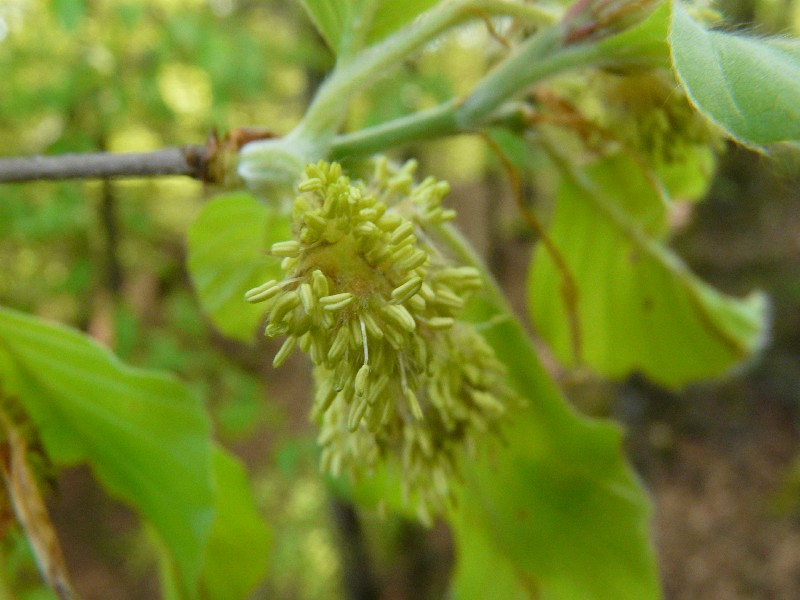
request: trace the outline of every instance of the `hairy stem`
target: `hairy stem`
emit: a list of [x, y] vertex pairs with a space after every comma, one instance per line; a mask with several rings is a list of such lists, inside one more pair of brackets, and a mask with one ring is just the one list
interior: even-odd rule
[[[461, 127], [474, 127], [487, 117], [504, 102], [512, 98], [528, 87], [544, 78], [574, 65], [573, 61], [567, 60], [573, 53], [564, 56], [561, 28], [551, 27], [541, 31], [530, 38], [512, 54], [501, 62], [479, 82], [460, 107], [457, 121]], [[578, 55], [578, 64], [583, 64], [584, 58]]]
[[448, 29], [470, 19], [479, 18], [486, 19], [493, 16], [510, 16], [539, 25], [551, 24], [558, 18], [556, 13], [544, 9], [505, 0], [456, 0], [437, 5], [420, 18], [384, 40], [362, 51], [350, 60], [339, 63], [331, 75], [321, 87], [302, 120], [290, 135], [300, 137], [331, 135], [339, 126], [345, 114], [347, 105], [354, 94], [399, 64], [413, 52]]
[[376, 126], [336, 137], [332, 142], [330, 155], [333, 160], [375, 154], [387, 148], [425, 139], [448, 136], [458, 132], [455, 101], [450, 101], [436, 107], [383, 123]]
[[571, 68], [590, 66], [606, 59], [605, 54], [592, 45], [564, 45], [560, 27], [549, 27], [532, 36], [512, 54], [499, 63], [465, 98], [451, 100], [436, 107], [349, 134], [336, 136], [329, 145], [331, 158], [344, 158], [369, 155], [403, 144], [475, 131], [488, 126], [518, 127], [524, 125], [527, 108], [524, 103], [509, 101], [542, 80]]
[[482, 11], [488, 16], [506, 16], [515, 18], [527, 25], [542, 26], [552, 25], [560, 19], [563, 11], [557, 8], [544, 6], [537, 4], [527, 3], [505, 0], [479, 0], [479, 2], [475, 2], [473, 6]]
[[392, 35], [381, 42], [360, 52], [355, 58], [344, 63], [339, 63], [326, 81], [322, 85], [302, 120], [290, 135], [300, 137], [312, 137], [331, 133], [338, 128], [343, 118], [350, 100], [354, 93], [365, 87], [372, 81], [399, 64], [413, 51], [468, 16], [465, 8], [474, 0], [458, 0], [448, 3], [443, 3], [430, 11], [420, 20]]
[[[467, 133], [476, 133], [478, 128], [466, 127], [459, 124], [459, 111], [460, 101], [451, 100], [436, 107], [415, 113], [355, 132], [336, 136], [331, 143], [329, 159], [338, 160], [367, 156], [407, 144], [438, 138]], [[531, 112], [530, 106], [523, 102], [510, 102], [501, 107], [482, 123], [480, 127], [499, 127], [518, 131], [528, 126]]]

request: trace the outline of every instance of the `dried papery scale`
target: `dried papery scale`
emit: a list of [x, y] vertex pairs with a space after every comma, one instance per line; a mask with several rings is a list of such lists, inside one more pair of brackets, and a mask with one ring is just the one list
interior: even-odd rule
[[469, 297], [482, 286], [481, 273], [473, 267], [456, 265], [438, 250], [425, 229], [453, 219], [455, 212], [440, 205], [450, 186], [430, 178], [415, 185], [413, 161], [395, 169], [385, 160], [378, 160], [371, 182], [350, 182], [338, 164], [321, 163], [307, 167], [292, 213], [294, 239], [273, 244], [272, 254], [283, 259], [284, 280], [265, 283], [245, 294], [249, 302], [264, 302], [268, 314], [267, 337], [288, 336], [273, 362], [278, 367], [297, 346], [311, 357], [317, 389], [311, 416], [319, 423], [323, 470], [335, 474], [345, 470], [358, 477], [391, 453], [400, 461], [405, 494], [416, 503], [421, 520], [428, 521], [451, 497], [450, 483], [457, 475], [460, 452], [474, 448], [482, 435], [496, 431], [512, 396], [501, 364], [474, 328], [458, 319]]

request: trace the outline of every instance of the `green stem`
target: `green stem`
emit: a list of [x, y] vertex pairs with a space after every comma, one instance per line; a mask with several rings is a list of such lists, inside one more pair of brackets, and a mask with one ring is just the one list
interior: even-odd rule
[[[458, 122], [463, 127], [474, 127], [484, 119], [501, 104], [544, 77], [572, 65], [563, 59], [563, 54], [558, 52], [563, 47], [561, 27], [554, 26], [543, 30], [530, 38], [511, 55], [501, 62], [485, 77], [476, 86], [459, 110]], [[566, 55], [571, 58], [572, 52]]]
[[487, 18], [493, 16], [511, 16], [536, 25], [550, 25], [558, 19], [558, 14], [549, 10], [506, 0], [455, 0], [437, 5], [411, 24], [373, 46], [365, 49], [349, 60], [339, 62], [327, 81], [323, 84], [300, 122], [290, 136], [304, 138], [331, 135], [338, 127], [343, 119], [349, 101], [354, 94], [399, 64], [414, 51], [455, 25], [472, 18]]
[[[466, 133], [474, 133], [475, 129], [465, 129], [458, 125], [458, 108], [461, 103], [455, 99], [435, 107], [415, 113], [368, 128], [335, 137], [330, 145], [329, 159], [338, 160], [368, 156], [393, 148], [430, 139], [439, 138]], [[498, 109], [482, 125], [486, 127], [498, 127], [516, 131], [526, 128], [529, 124], [531, 109], [529, 105], [523, 102], [509, 102]]]
[[458, 132], [456, 117], [456, 102], [452, 100], [433, 108], [415, 113], [349, 134], [338, 136], [332, 141], [330, 156], [334, 160], [375, 154], [388, 148], [427, 139], [452, 135]]
[[[467, 97], [454, 99], [436, 107], [348, 135], [335, 136], [352, 95], [389, 70], [413, 51], [445, 30], [470, 17], [485, 18], [493, 14], [514, 14], [512, 10], [520, 11], [517, 4], [506, 0], [452, 0], [438, 5], [424, 14], [422, 18], [375, 45], [360, 52], [347, 62], [338, 63], [330, 77], [322, 86], [303, 119], [286, 138], [251, 143], [243, 148], [240, 157], [239, 173], [250, 187], [267, 189], [275, 180], [292, 181], [304, 164], [322, 158], [345, 158], [372, 154], [410, 142], [474, 131], [492, 125], [517, 127], [526, 125], [525, 116], [509, 120], [506, 108], [514, 98], [545, 78], [572, 68], [609, 63], [617, 65], [642, 62], [638, 52], [620, 53], [614, 44], [606, 48], [602, 43], [565, 43], [563, 27], [557, 24], [543, 28], [523, 43], [481, 80]], [[552, 21], [554, 15], [548, 14], [527, 18]]]
[[360, 52], [351, 60], [339, 64], [321, 87], [302, 119], [291, 135], [304, 138], [330, 134], [338, 128], [344, 116], [347, 106], [352, 95], [400, 63], [412, 52], [455, 24], [470, 16], [469, 9], [475, 0], [458, 0], [440, 4], [426, 13], [424, 17], [375, 45]]
[[[335, 137], [330, 144], [331, 158], [340, 158], [369, 155], [403, 144], [468, 132], [493, 124], [505, 125], [510, 120], [503, 108], [514, 97], [547, 77], [574, 67], [587, 67], [606, 55], [593, 45], [562, 46], [560, 27], [550, 27], [536, 34], [486, 76], [464, 100], [455, 99], [436, 107], [353, 133]], [[520, 118], [512, 118], [510, 122], [520, 124]]]
[[483, 12], [488, 16], [505, 16], [512, 17], [528, 25], [541, 26], [548, 26], [554, 24], [561, 18], [563, 10], [559, 9], [548, 8], [540, 5], [504, 0], [480, 0], [474, 3], [475, 8]]
[[537, 83], [553, 75], [575, 68], [582, 68], [601, 65], [613, 65], [617, 67], [642, 64], [641, 58], [636, 54], [617, 53], [613, 47], [608, 48], [599, 43], [570, 44], [564, 41], [563, 32], [561, 26], [553, 26], [542, 30], [530, 38], [479, 82], [460, 108], [457, 121], [461, 127], [472, 128], [479, 126], [501, 105]]

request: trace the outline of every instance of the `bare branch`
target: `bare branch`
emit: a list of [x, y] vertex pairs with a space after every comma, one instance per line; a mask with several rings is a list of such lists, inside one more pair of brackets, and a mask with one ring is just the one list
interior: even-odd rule
[[123, 154], [107, 153], [66, 154], [57, 156], [40, 156], [0, 159], [0, 183], [42, 180], [127, 178], [184, 175], [203, 181], [208, 181], [208, 164], [210, 156], [207, 146], [195, 145], [188, 145], [183, 147], [167, 148], [151, 152]]

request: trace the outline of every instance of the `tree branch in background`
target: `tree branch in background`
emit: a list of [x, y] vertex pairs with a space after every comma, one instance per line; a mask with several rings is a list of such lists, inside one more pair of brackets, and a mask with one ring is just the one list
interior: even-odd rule
[[347, 600], [377, 600], [380, 596], [380, 591], [373, 572], [369, 551], [364, 540], [360, 521], [353, 506], [336, 498], [331, 498], [331, 507], [334, 526], [338, 530], [341, 553], [340, 558], [342, 564], [344, 591]]
[[7, 183], [46, 180], [127, 178], [169, 176], [188, 176], [208, 184], [231, 184], [236, 178], [235, 172], [236, 156], [243, 145], [252, 141], [274, 137], [273, 133], [266, 130], [250, 128], [239, 128], [230, 131], [221, 139], [214, 130], [205, 145], [189, 145], [139, 153], [112, 153], [104, 152], [6, 158], [0, 158], [0, 183]]
[[134, 177], [148, 177], [172, 175], [182, 175], [205, 181], [209, 153], [206, 146], [188, 145], [181, 147], [158, 150], [153, 152], [120, 154], [102, 152], [81, 154], [67, 154], [56, 156], [40, 156], [0, 159], [0, 182], [19, 182], [40, 180], [87, 179], [100, 179]]

